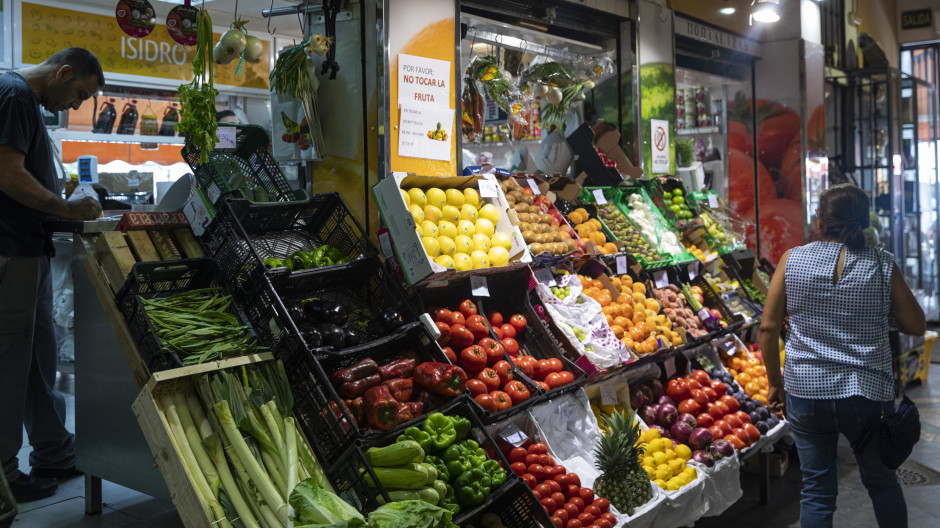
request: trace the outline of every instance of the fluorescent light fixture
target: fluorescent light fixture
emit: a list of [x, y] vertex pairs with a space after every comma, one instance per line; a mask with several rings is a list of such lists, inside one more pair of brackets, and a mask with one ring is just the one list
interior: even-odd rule
[[751, 16], [754, 21], [765, 23], [773, 23], [779, 21], [780, 18], [778, 0], [753, 0], [751, 8]]
[[723, 7], [725, 8], [721, 8], [717, 11], [721, 14], [726, 15], [731, 15], [735, 13], [736, 12], [736, 8], [732, 7]]

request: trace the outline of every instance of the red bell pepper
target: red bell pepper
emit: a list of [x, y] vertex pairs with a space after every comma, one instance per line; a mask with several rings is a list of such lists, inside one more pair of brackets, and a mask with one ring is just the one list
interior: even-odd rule
[[427, 413], [432, 411], [443, 405], [447, 400], [443, 397], [423, 389], [419, 387], [417, 391], [414, 394], [414, 401], [422, 404], [423, 408], [423, 413]]
[[412, 413], [415, 418], [419, 417], [423, 415], [423, 411], [424, 405], [422, 402], [407, 402], [408, 407], [410, 408]]
[[390, 379], [383, 382], [383, 385], [388, 386], [393, 397], [400, 402], [406, 402], [410, 400], [413, 392], [413, 381], [409, 378], [400, 378], [396, 379]]
[[468, 378], [466, 372], [460, 367], [444, 363], [425, 362], [414, 368], [414, 381], [423, 388], [438, 395], [450, 398], [458, 396], [464, 392]]
[[397, 419], [399, 424], [407, 422], [413, 420], [415, 416], [412, 411], [410, 406], [406, 403], [400, 403], [397, 410]]
[[367, 358], [347, 368], [337, 371], [331, 375], [331, 381], [335, 387], [339, 387], [345, 383], [353, 382], [379, 373], [379, 365], [372, 358]]
[[360, 397], [345, 400], [344, 402], [348, 411], [351, 416], [357, 423], [363, 421], [363, 400], [361, 396]]
[[376, 373], [367, 377], [354, 381], [344, 383], [337, 388], [337, 392], [341, 398], [352, 399], [361, 396], [369, 389], [382, 383], [382, 379], [380, 375]]
[[400, 408], [400, 403], [392, 397], [388, 386], [384, 385], [378, 385], [368, 390], [363, 397], [364, 407], [364, 411], [369, 424], [373, 427], [382, 430], [391, 430], [399, 424]]
[[416, 359], [408, 358], [406, 359], [398, 359], [380, 367], [378, 371], [383, 380], [389, 380], [399, 378], [406, 378], [410, 377], [417, 362]]

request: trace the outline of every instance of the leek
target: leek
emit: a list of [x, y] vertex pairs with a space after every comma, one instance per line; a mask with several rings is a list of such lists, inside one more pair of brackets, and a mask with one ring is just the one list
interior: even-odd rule
[[[293, 433], [294, 427], [294, 421], [292, 417], [286, 417], [284, 422], [286, 441], [286, 452], [287, 464], [286, 468], [287, 474], [287, 484], [288, 494], [294, 490], [298, 482], [297, 477], [297, 461], [298, 459], [296, 437]], [[294, 516], [293, 508], [289, 506], [289, 515], [292, 519]]]
[[210, 489], [212, 498], [217, 498], [220, 484], [219, 476], [213, 464], [203, 446], [202, 439], [197, 429], [189, 408], [187, 400], [183, 393], [178, 391], [173, 394], [176, 409], [189, 445], [192, 450], [199, 468], [202, 472]]

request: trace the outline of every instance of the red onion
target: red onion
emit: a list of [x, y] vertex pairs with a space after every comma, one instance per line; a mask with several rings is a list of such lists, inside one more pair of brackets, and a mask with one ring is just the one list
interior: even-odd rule
[[696, 428], [697, 424], [695, 417], [690, 414], [686, 413], [680, 413], [678, 417], [678, 421], [684, 422], [692, 428]]
[[671, 428], [678, 418], [678, 412], [674, 405], [666, 404], [661, 404], [657, 410], [657, 423], [661, 425], [665, 428]]
[[692, 453], [692, 459], [708, 467], [712, 467], [715, 462], [714, 458], [707, 452], [701, 450], [697, 450]]
[[670, 430], [674, 439], [681, 443], [687, 443], [691, 434], [694, 430], [686, 423], [681, 421], [677, 421], [671, 426]]
[[691, 433], [689, 437], [689, 445], [694, 449], [699, 450], [703, 450], [708, 448], [713, 439], [713, 436], [709, 429], [703, 428], [696, 428]]

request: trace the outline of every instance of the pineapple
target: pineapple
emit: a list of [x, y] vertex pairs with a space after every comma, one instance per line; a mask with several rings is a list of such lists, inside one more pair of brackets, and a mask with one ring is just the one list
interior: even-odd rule
[[603, 474], [595, 480], [594, 489], [596, 494], [607, 499], [621, 513], [632, 515], [636, 507], [643, 505], [652, 498], [651, 480], [640, 464], [640, 460], [645, 450], [645, 442], [635, 446], [640, 435], [639, 425], [633, 420], [633, 412], [629, 416], [618, 410], [609, 417], [602, 417], [608, 431], [595, 446], [594, 452], [597, 469]]

